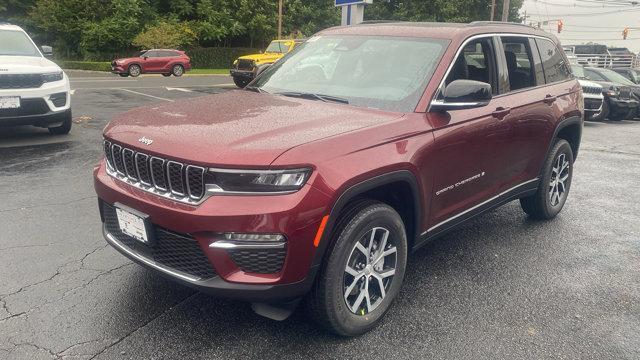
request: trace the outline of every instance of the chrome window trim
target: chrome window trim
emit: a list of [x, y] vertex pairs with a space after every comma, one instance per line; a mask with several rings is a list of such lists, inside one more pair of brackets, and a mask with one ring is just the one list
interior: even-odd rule
[[169, 160], [166, 167], [167, 183], [169, 190], [172, 194], [180, 196], [186, 196], [187, 194], [183, 192], [175, 191], [173, 188], [171, 181], [170, 168], [172, 164], [176, 164], [180, 166], [180, 170], [181, 182], [184, 182], [184, 174], [183, 169], [185, 168], [184, 164], [175, 161]]
[[[431, 107], [444, 89], [444, 84], [456, 61], [458, 57], [466, 45], [470, 42], [477, 39], [495, 37], [495, 36], [508, 37], [538, 38], [550, 41], [553, 43], [555, 43], [552, 39], [539, 35], [526, 34], [510, 33], [487, 33], [483, 34], [478, 34], [471, 36], [461, 43], [457, 50], [455, 55], [449, 65], [437, 88], [437, 90], [433, 99], [429, 104], [429, 107], [427, 108], [427, 112], [431, 112]], [[545, 86], [553, 84], [553, 83], [546, 84], [546, 83], [535, 86]], [[499, 94], [495, 97], [505, 94]], [[532, 87], [525, 89], [530, 89], [534, 87]], [[566, 79], [565, 81], [570, 79]]]

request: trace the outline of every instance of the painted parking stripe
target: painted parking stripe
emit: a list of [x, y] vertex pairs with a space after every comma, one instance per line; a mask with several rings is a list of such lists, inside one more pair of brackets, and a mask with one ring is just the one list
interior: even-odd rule
[[134, 91], [129, 89], [123, 88], [122, 88], [119, 90], [126, 91], [132, 93], [157, 99], [165, 101], [174, 102], [174, 100], [160, 97], [155, 96], [139, 92]]

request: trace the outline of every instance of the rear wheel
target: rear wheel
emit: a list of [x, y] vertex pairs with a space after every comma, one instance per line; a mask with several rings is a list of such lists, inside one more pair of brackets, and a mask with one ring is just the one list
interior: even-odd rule
[[133, 64], [129, 66], [128, 71], [129, 75], [133, 77], [136, 77], [140, 75], [141, 73], [141, 68], [140, 66], [136, 64]]
[[65, 116], [64, 120], [60, 126], [54, 127], [49, 127], [48, 130], [50, 134], [57, 135], [64, 135], [69, 133], [71, 129], [72, 125], [72, 115], [71, 111], [68, 111], [65, 115]]
[[249, 80], [238, 77], [233, 77], [234, 83], [235, 83], [237, 87], [242, 88], [246, 87], [250, 81]]
[[342, 336], [353, 336], [363, 334], [377, 325], [393, 303], [400, 289], [404, 276], [407, 260], [407, 241], [404, 224], [397, 212], [388, 205], [374, 201], [364, 200], [356, 204], [343, 214], [339, 221], [333, 244], [327, 252], [317, 283], [309, 296], [308, 304], [315, 320], [324, 327]]
[[570, 145], [565, 139], [558, 139], [555, 143], [546, 159], [542, 177], [536, 193], [528, 197], [520, 199], [522, 209], [531, 217], [535, 219], [546, 220], [554, 218], [562, 209], [565, 203], [569, 193], [572, 178], [573, 160], [573, 153]]
[[172, 67], [172, 74], [177, 77], [179, 77], [183, 75], [184, 73], [184, 68], [182, 65], [178, 64], [177, 64]]

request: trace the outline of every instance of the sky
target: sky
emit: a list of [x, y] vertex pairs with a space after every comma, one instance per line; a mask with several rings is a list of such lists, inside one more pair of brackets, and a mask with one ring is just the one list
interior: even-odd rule
[[[526, 23], [550, 20], [547, 25], [542, 25], [543, 29], [554, 33], [560, 40], [563, 45], [583, 44], [591, 41], [611, 47], [626, 47], [636, 53], [640, 52], [640, 0], [525, 0], [520, 13], [526, 16]], [[564, 23], [564, 29], [559, 35], [557, 31], [557, 19], [561, 19]], [[625, 26], [630, 28], [627, 40], [622, 40], [622, 32]], [[638, 5], [631, 5], [632, 1]]]

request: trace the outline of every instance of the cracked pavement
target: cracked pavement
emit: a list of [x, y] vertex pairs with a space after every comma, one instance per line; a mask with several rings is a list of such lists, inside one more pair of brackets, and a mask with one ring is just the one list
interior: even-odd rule
[[[640, 121], [585, 123], [583, 145], [577, 161], [571, 193], [563, 213], [552, 222], [536, 222], [528, 220], [515, 202], [476, 219], [411, 256], [407, 278], [398, 301], [381, 326], [370, 333], [352, 340], [334, 337], [317, 328], [301, 309], [285, 322], [275, 322], [253, 314], [249, 304], [212, 298], [184, 287], [132, 263], [104, 243], [90, 170], [101, 156], [101, 129], [115, 114], [140, 105], [155, 103], [159, 100], [117, 90], [111, 81], [82, 81], [72, 98], [74, 117], [78, 119], [70, 136], [52, 137], [40, 129], [13, 129], [0, 132], [0, 359], [117, 359], [356, 358], [386, 357], [391, 358], [514, 359], [545, 358], [580, 359], [640, 359], [640, 153]], [[180, 78], [180, 86], [198, 85], [198, 92], [171, 92], [155, 86], [160, 80], [148, 77], [137, 80], [142, 92], [158, 97], [177, 99], [223, 90], [228, 77]], [[89, 78], [86, 73], [78, 73], [71, 78]]]

